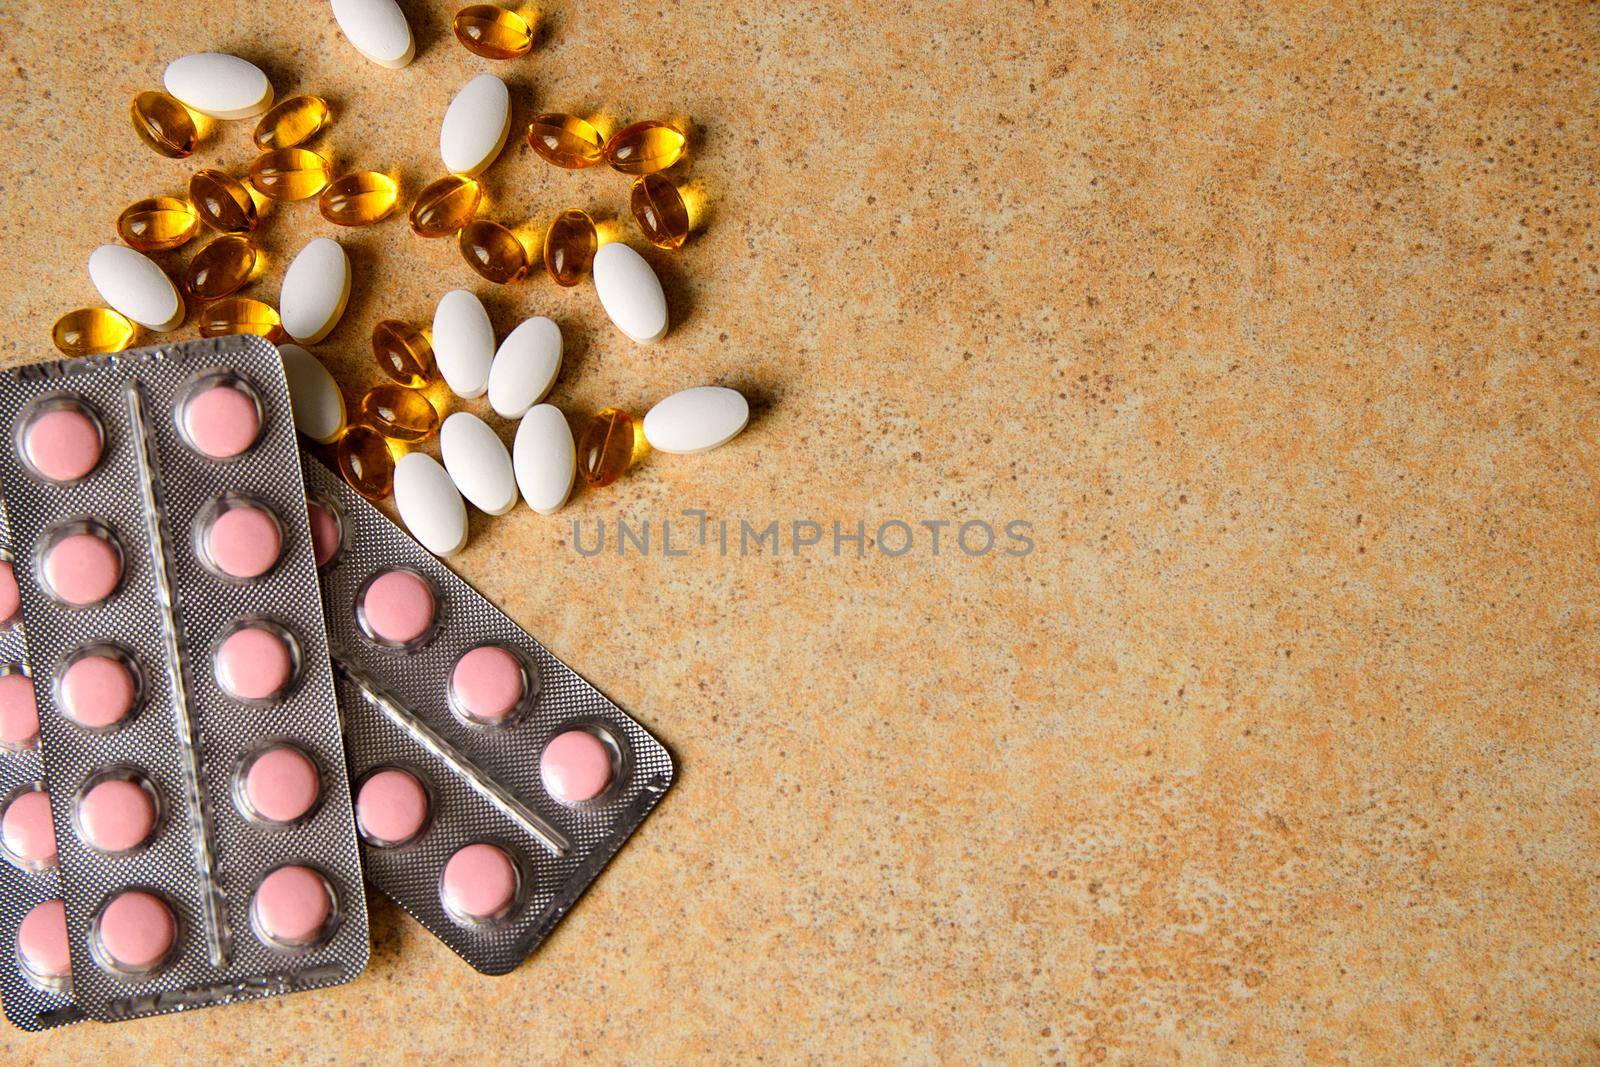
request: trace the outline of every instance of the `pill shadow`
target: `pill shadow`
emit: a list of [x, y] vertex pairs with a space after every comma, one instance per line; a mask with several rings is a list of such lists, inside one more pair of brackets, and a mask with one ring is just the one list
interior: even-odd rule
[[661, 283], [668, 307], [669, 336], [692, 318], [695, 310], [694, 291], [686, 272], [677, 261], [675, 253], [660, 249], [639, 238], [636, 232], [628, 232], [629, 242], [651, 266]]
[[433, 49], [454, 39], [453, 24], [454, 6], [446, 6], [424, 3], [419, 0], [396, 0], [398, 4], [411, 28], [415, 49], [414, 63]]

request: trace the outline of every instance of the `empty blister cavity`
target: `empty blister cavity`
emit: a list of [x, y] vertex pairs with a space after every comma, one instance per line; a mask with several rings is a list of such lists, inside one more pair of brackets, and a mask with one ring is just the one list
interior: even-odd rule
[[321, 873], [309, 867], [291, 864], [276, 868], [264, 877], [253, 893], [250, 911], [251, 927], [258, 938], [268, 946], [287, 951], [305, 950], [320, 944], [330, 936], [337, 921], [337, 900], [332, 886]]
[[0, 816], [0, 849], [8, 860], [21, 869], [35, 872], [54, 867], [57, 861], [57, 848], [49, 798], [41, 783], [31, 783], [16, 790], [6, 799], [3, 812]]
[[105, 447], [105, 430], [99, 416], [89, 405], [75, 397], [59, 395], [36, 400], [22, 416], [17, 437], [18, 451], [26, 468], [42, 479], [56, 483], [69, 483], [85, 477], [98, 466]]
[[60, 524], [47, 531], [42, 538], [38, 569], [39, 581], [44, 590], [62, 605], [72, 608], [90, 608], [103, 602], [115, 592], [122, 579], [124, 562], [121, 545], [109, 529], [94, 520], [79, 520]]
[[16, 961], [24, 980], [37, 989], [50, 992], [63, 992], [70, 989], [71, 965], [64, 906], [61, 900], [48, 900], [35, 905], [20, 922], [16, 936]]
[[178, 397], [175, 417], [182, 438], [190, 447], [205, 457], [217, 460], [231, 459], [247, 452], [260, 436], [264, 415], [261, 401], [255, 389], [242, 377], [229, 371], [213, 370], [198, 375], [181, 390]]
[[503, 920], [512, 912], [521, 894], [523, 879], [517, 863], [505, 848], [485, 842], [476, 842], [457, 850], [445, 864], [440, 878], [439, 893], [445, 909], [456, 922], [466, 925], [487, 925]]
[[355, 608], [357, 622], [367, 637], [378, 645], [392, 649], [413, 650], [424, 646], [436, 630], [438, 621], [438, 599], [431, 583], [419, 573], [406, 567], [379, 571], [365, 582], [357, 594]]
[[285, 741], [269, 742], [249, 752], [241, 762], [234, 778], [233, 793], [236, 805], [243, 814], [254, 822], [273, 828], [289, 828], [303, 823], [314, 810], [321, 795], [321, 775], [314, 760], [298, 746]]
[[486, 644], [469, 650], [458, 659], [451, 671], [449, 683], [450, 706], [458, 717], [474, 725], [498, 728], [509, 728], [521, 720], [531, 705], [537, 691], [537, 676], [520, 656], [500, 645]]
[[282, 625], [268, 619], [253, 617], [239, 622], [219, 640], [213, 655], [214, 678], [223, 692], [234, 699], [247, 704], [263, 705], [280, 701], [292, 686], [299, 669], [300, 657], [298, 642]]
[[108, 643], [97, 643], [80, 648], [65, 659], [56, 676], [55, 704], [72, 723], [90, 732], [105, 732], [121, 726], [133, 713], [142, 694], [143, 679], [132, 654], [120, 646]]
[[574, 807], [590, 806], [603, 801], [624, 770], [624, 753], [614, 734], [597, 724], [583, 724], [556, 734], [544, 747], [539, 763], [541, 781], [546, 791], [559, 802]]
[[219, 577], [229, 581], [242, 582], [260, 578], [273, 568], [281, 556], [284, 536], [282, 524], [265, 503], [242, 494], [225, 493], [202, 508], [197, 518], [195, 541], [195, 551], [202, 564]]
[[407, 769], [396, 767], [383, 767], [371, 771], [358, 783], [355, 806], [358, 830], [369, 844], [382, 848], [399, 848], [416, 841], [427, 828], [432, 807], [430, 794], [418, 776]]
[[178, 923], [172, 905], [158, 893], [144, 889], [127, 889], [112, 895], [96, 913], [91, 924], [89, 944], [92, 957], [101, 968], [119, 977], [138, 978], [158, 970], [172, 958], [178, 945]]
[[309, 495], [307, 499], [308, 518], [315, 561], [319, 568], [328, 566], [337, 558], [343, 545], [343, 526], [337, 507], [321, 496]]
[[146, 845], [155, 836], [162, 808], [159, 795], [151, 782], [136, 767], [118, 766], [98, 772], [86, 779], [74, 799], [71, 817], [75, 833], [87, 846], [104, 855], [115, 856], [130, 854]]
[[18, 664], [0, 667], [0, 749], [13, 752], [28, 751], [36, 746], [39, 732], [38, 710], [32, 680]]

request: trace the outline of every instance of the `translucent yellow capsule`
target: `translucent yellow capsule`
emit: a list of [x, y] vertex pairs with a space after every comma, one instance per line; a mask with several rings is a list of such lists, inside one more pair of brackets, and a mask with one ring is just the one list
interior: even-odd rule
[[606, 408], [595, 414], [584, 427], [577, 443], [578, 467], [586, 483], [594, 488], [602, 488], [615, 482], [630, 466], [635, 445], [635, 424], [628, 412], [615, 408]]
[[189, 199], [200, 218], [207, 226], [225, 233], [240, 233], [255, 229], [259, 222], [257, 210], [249, 192], [241, 182], [220, 170], [208, 168], [196, 172], [189, 180], [188, 189]]
[[407, 388], [418, 389], [427, 385], [433, 376], [434, 354], [427, 333], [409, 323], [396, 320], [382, 320], [373, 328], [372, 345], [375, 362], [386, 375]]
[[69, 356], [93, 355], [122, 351], [130, 345], [135, 334], [135, 328], [129, 320], [114, 310], [96, 307], [77, 309], [62, 316], [54, 325], [51, 338], [59, 350]]
[[656, 246], [671, 250], [682, 246], [690, 231], [690, 219], [686, 204], [678, 188], [671, 180], [660, 174], [647, 174], [636, 179], [631, 188], [630, 195], [631, 210], [645, 238]]
[[531, 51], [534, 37], [532, 28], [526, 20], [516, 12], [491, 4], [473, 4], [459, 10], [454, 17], [454, 30], [458, 39], [467, 50], [481, 57], [493, 60], [509, 60], [522, 57]]
[[212, 302], [203, 308], [197, 327], [203, 337], [217, 337], [238, 334], [252, 334], [261, 336], [276, 344], [287, 340], [278, 312], [268, 304], [251, 298], [234, 296]]
[[576, 285], [591, 266], [598, 244], [596, 229], [590, 217], [581, 209], [568, 209], [555, 216], [547, 230], [544, 246], [544, 260], [548, 275], [559, 285], [566, 287]]
[[504, 284], [517, 280], [525, 275], [530, 265], [526, 250], [514, 233], [499, 223], [485, 219], [476, 219], [462, 228], [457, 240], [464, 260], [482, 277], [497, 284]]
[[192, 154], [198, 141], [198, 131], [192, 115], [179, 101], [165, 93], [157, 91], [147, 91], [136, 95], [130, 106], [130, 119], [135, 132], [146, 145], [158, 153], [169, 158], [182, 159]]
[[280, 200], [300, 200], [319, 194], [327, 185], [331, 176], [329, 163], [320, 155], [310, 150], [296, 147], [289, 147], [266, 152], [253, 161], [250, 168], [250, 180], [255, 189], [269, 198]]
[[389, 215], [398, 201], [399, 189], [395, 180], [379, 172], [364, 171], [350, 173], [335, 180], [324, 189], [319, 200], [319, 210], [327, 220], [338, 225], [354, 227], [376, 223]]
[[367, 499], [377, 502], [390, 495], [393, 485], [394, 460], [386, 441], [375, 429], [356, 423], [340, 438], [336, 450], [336, 461], [342, 475], [350, 486]]
[[314, 95], [298, 95], [281, 101], [262, 116], [254, 131], [253, 140], [264, 152], [295, 146], [311, 139], [328, 123], [331, 113], [326, 101]]
[[216, 300], [236, 292], [250, 281], [257, 263], [257, 251], [250, 239], [240, 234], [224, 234], [214, 239], [191, 257], [186, 274], [186, 287], [189, 293], [200, 301]]
[[630, 125], [616, 132], [605, 144], [604, 155], [606, 162], [616, 170], [633, 175], [649, 174], [669, 168], [684, 156], [687, 146], [687, 139], [683, 133], [668, 123], [651, 120]]
[[361, 400], [361, 411], [364, 421], [386, 437], [408, 443], [424, 440], [436, 432], [440, 421], [438, 413], [421, 391], [393, 384], [380, 384], [369, 391]]
[[599, 163], [603, 157], [605, 144], [599, 133], [591, 123], [577, 116], [558, 113], [546, 113], [535, 116], [528, 127], [527, 140], [535, 152], [551, 164], [568, 169], [580, 169]]
[[124, 210], [118, 217], [116, 226], [118, 234], [128, 246], [142, 252], [155, 252], [171, 250], [188, 242], [198, 231], [200, 223], [199, 218], [191, 204], [184, 198], [162, 196], [139, 200]]
[[462, 175], [450, 174], [428, 185], [418, 196], [409, 214], [410, 227], [420, 236], [430, 238], [443, 237], [457, 232], [474, 217], [481, 199], [481, 188], [475, 179]]

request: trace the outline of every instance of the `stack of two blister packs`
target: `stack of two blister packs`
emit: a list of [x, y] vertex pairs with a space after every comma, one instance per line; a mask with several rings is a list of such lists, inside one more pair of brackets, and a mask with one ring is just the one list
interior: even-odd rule
[[112, 1021], [337, 985], [363, 971], [369, 946], [363, 875], [477, 969], [497, 975], [514, 969], [554, 927], [673, 782], [673, 761], [660, 743], [309, 455], [299, 454], [279, 354], [260, 338], [232, 337], [0, 371], [0, 423], [12, 429], [0, 452], [7, 561], [0, 574], [0, 994], [13, 1024], [37, 1030], [84, 1018]]

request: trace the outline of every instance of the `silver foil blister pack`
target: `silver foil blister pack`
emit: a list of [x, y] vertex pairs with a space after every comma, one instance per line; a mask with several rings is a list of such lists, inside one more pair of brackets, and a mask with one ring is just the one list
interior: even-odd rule
[[[326, 621], [333, 651], [367, 879], [482, 973], [503, 974], [517, 967], [553, 929], [669, 788], [675, 775], [671, 755], [651, 734], [552, 654], [313, 457], [304, 458], [310, 501], [336, 518], [338, 545], [321, 569]], [[455, 684], [457, 665], [471, 652], [521, 667], [521, 699], [496, 707], [491, 721], [475, 716]], [[374, 624], [376, 581], [397, 572], [426, 584], [434, 599], [434, 617], [408, 641]], [[396, 771], [422, 787], [427, 809], [405, 839], [380, 837], [370, 784], [381, 775], [391, 775], [390, 784], [406, 786]], [[569, 803], [557, 799], [540, 767], [556, 741], [575, 752], [574, 767], [591, 754], [602, 762], [586, 766], [609, 782], [595, 794]], [[513, 897], [500, 908], [501, 871], [508, 859]], [[572, 788], [594, 790], [600, 778], [590, 778]]]
[[[0, 452], [0, 475], [21, 597], [26, 659], [34, 680], [71, 954], [74, 1003], [93, 1019], [117, 1020], [335, 985], [359, 975], [368, 958], [368, 926], [348, 780], [287, 388], [276, 348], [258, 337], [230, 337], [12, 368], [0, 374], [0, 425], [12, 429]], [[268, 751], [316, 786], [311, 806], [293, 818], [274, 818], [251, 804], [272, 785], [250, 771]], [[129, 712], [106, 723], [99, 689], [62, 680], [86, 659], [118, 664], [135, 686]], [[258, 575], [223, 546], [262, 541], [223, 539], [221, 517], [277, 527], [278, 553]], [[76, 477], [74, 439], [87, 419], [102, 442], [88, 473]], [[118, 559], [112, 592], [101, 597], [107, 554]], [[129, 833], [151, 814], [154, 829], [131, 845]], [[43, 433], [43, 414], [73, 413]]]

